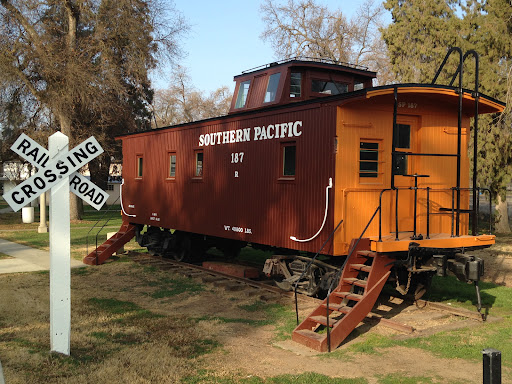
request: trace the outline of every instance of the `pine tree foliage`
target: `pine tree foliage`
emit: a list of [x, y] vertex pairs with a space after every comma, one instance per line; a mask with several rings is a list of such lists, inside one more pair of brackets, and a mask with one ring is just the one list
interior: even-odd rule
[[388, 0], [384, 2], [384, 7], [392, 14], [392, 23], [386, 28], [382, 28], [382, 36], [387, 46], [392, 69], [397, 76], [398, 82], [424, 83], [431, 82], [446, 53], [446, 47], [457, 46], [460, 40], [459, 32], [460, 26], [460, 21], [455, 14], [450, 2], [443, 0], [427, 0], [423, 1], [405, 0]]
[[[436, 0], [415, 1], [411, 0], [387, 0], [384, 5], [392, 13], [393, 21], [382, 33], [387, 45], [393, 70], [401, 81], [427, 83], [431, 82], [449, 47], [458, 46], [464, 51], [474, 50], [480, 54], [479, 80], [480, 86], [479, 91], [500, 100], [509, 99], [512, 85], [510, 75], [512, 64], [512, 2], [508, 0], [470, 0], [463, 2]], [[506, 207], [505, 192], [507, 183], [511, 182], [512, 152], [512, 123], [511, 104], [501, 116], [488, 116], [480, 117], [478, 143], [479, 185], [489, 187], [495, 197], [499, 196], [499, 202]], [[475, 64], [472, 59], [465, 61], [463, 87], [474, 89]], [[504, 231], [508, 230], [507, 215], [501, 214], [499, 226]], [[457, 68], [458, 60], [447, 63], [446, 68]], [[473, 152], [471, 138], [470, 142], [470, 158]], [[451, 73], [446, 72], [445, 79], [451, 78]]]

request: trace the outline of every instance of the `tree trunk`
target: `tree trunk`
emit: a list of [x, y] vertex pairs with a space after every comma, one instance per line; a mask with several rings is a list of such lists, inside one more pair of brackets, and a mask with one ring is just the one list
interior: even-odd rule
[[108, 180], [111, 161], [110, 155], [103, 153], [103, 154], [92, 160], [88, 163], [90, 173], [91, 181], [103, 190], [107, 189]]
[[498, 233], [510, 233], [511, 231], [509, 222], [508, 211], [508, 207], [506, 199], [502, 200], [501, 194], [498, 194], [498, 201], [495, 208], [496, 208], [497, 217], [496, 218], [495, 231]]

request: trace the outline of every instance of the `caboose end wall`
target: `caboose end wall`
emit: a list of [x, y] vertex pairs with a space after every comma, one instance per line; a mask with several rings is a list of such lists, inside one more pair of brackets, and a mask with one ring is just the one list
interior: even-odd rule
[[[414, 174], [421, 176], [417, 178], [418, 186], [416, 225], [418, 234], [426, 234], [427, 199], [425, 187], [429, 187], [430, 233], [450, 234], [452, 225], [451, 214], [447, 209], [452, 207], [452, 188], [456, 186], [457, 168], [457, 132], [458, 122], [456, 93], [440, 95], [438, 91], [431, 93], [427, 90], [405, 89], [398, 93], [397, 114], [397, 131], [395, 139], [395, 152], [422, 154], [418, 155], [398, 155], [392, 165], [394, 100], [392, 92], [370, 95], [366, 99], [346, 102], [338, 108], [337, 132], [338, 142], [336, 165], [336, 197], [334, 222], [344, 219], [343, 228], [335, 235], [334, 254], [346, 253], [351, 240], [359, 237], [373, 214], [382, 201], [381, 217], [378, 213], [364, 236], [378, 239], [380, 222], [382, 237], [395, 236], [397, 223], [399, 232], [412, 234], [414, 223]], [[471, 111], [466, 107], [462, 119], [461, 188], [469, 188], [469, 163], [467, 153], [467, 144]], [[461, 209], [469, 209], [469, 190], [461, 191]], [[467, 234], [469, 214], [462, 214], [460, 222], [461, 234]], [[396, 206], [397, 191], [392, 189], [392, 167], [395, 168], [394, 186], [398, 189], [398, 210]]]

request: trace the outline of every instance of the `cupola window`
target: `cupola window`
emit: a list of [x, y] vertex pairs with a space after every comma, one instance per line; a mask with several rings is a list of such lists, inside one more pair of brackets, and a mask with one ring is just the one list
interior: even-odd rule
[[270, 76], [268, 82], [267, 88], [264, 101], [266, 103], [275, 101], [276, 96], [278, 88], [280, 77], [280, 73], [275, 73]]
[[242, 108], [244, 107], [246, 103], [249, 90], [250, 82], [250, 80], [240, 83], [235, 108]]

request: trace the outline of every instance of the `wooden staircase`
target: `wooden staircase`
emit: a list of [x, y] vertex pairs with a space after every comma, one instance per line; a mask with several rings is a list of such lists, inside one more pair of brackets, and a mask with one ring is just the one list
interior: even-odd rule
[[[324, 352], [338, 347], [355, 328], [368, 314], [372, 309], [380, 293], [390, 274], [391, 264], [393, 260], [386, 255], [369, 251], [371, 242], [367, 239], [362, 239], [347, 261], [338, 286], [330, 295], [328, 304], [326, 298], [320, 306], [316, 309], [293, 331], [292, 339], [297, 342], [317, 351]], [[326, 329], [327, 325], [330, 329], [330, 347]]]
[[82, 259], [84, 264], [93, 265], [98, 265], [102, 264], [109, 258], [118, 250], [135, 236], [135, 226], [127, 222], [123, 222], [123, 224], [115, 235], [108, 239], [100, 246]]

